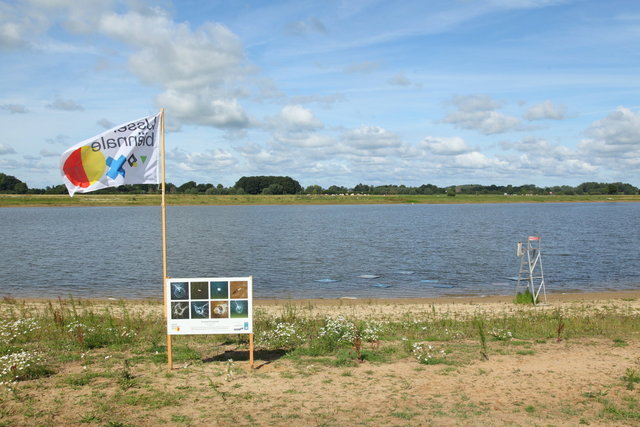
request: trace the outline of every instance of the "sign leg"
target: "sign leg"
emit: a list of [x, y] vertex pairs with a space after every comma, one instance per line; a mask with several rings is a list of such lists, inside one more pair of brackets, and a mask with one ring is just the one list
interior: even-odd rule
[[254, 369], [254, 334], [252, 333], [250, 334], [249, 335], [249, 361], [250, 369]]
[[170, 372], [173, 368], [172, 355], [172, 337], [171, 335], [167, 335], [167, 351], [168, 369]]

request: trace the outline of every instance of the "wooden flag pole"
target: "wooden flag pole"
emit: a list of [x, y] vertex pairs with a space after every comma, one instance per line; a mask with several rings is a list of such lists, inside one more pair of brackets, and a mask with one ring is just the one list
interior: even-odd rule
[[[162, 227], [162, 249], [163, 271], [164, 309], [165, 307], [165, 320], [168, 320], [170, 314], [169, 311], [170, 307], [167, 303], [167, 288], [166, 284], [167, 278], [167, 255], [166, 232], [166, 221], [165, 184], [165, 154], [164, 121], [164, 108], [161, 108], [160, 124], [161, 134], [161, 205]], [[172, 370], [173, 366], [172, 359], [172, 339], [171, 335], [167, 333], [167, 353], [168, 369]]]

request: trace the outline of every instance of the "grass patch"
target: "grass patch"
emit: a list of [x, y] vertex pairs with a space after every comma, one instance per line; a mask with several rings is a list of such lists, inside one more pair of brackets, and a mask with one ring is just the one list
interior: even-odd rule
[[632, 368], [627, 368], [624, 375], [622, 376], [622, 380], [623, 380], [628, 390], [634, 390], [636, 384], [640, 383], [640, 374], [636, 369]]
[[614, 347], [625, 347], [628, 345], [627, 341], [621, 338], [615, 338], [613, 339]]
[[532, 294], [528, 288], [522, 292], [518, 292], [514, 300], [514, 303], [519, 304], [525, 304], [532, 305], [535, 303], [534, 299], [534, 295]]
[[419, 413], [405, 410], [406, 411], [394, 411], [389, 414], [392, 416], [401, 419], [406, 420], [410, 420], [414, 418], [419, 415]]

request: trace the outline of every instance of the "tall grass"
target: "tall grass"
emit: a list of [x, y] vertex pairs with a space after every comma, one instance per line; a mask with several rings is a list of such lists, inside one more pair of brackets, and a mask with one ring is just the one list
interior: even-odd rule
[[[568, 340], [584, 337], [636, 337], [640, 332], [640, 313], [632, 310], [626, 311], [615, 308], [595, 308], [586, 305], [568, 310], [540, 311], [533, 309], [516, 309], [498, 316], [479, 313], [470, 319], [428, 310], [416, 315], [380, 319], [373, 315], [367, 319], [353, 319], [346, 316], [324, 317], [298, 306], [288, 305], [277, 315], [268, 315], [257, 308], [254, 318], [255, 343], [258, 351], [276, 351], [302, 362], [305, 358], [322, 357], [328, 363], [346, 357], [358, 362], [366, 359], [389, 360], [406, 357], [417, 357], [415, 349], [435, 350], [439, 357], [446, 353], [448, 363], [469, 363], [479, 341], [481, 357], [487, 359], [491, 353], [490, 341], [530, 340]], [[82, 355], [105, 351], [118, 355], [117, 359], [159, 364], [166, 363], [165, 324], [160, 306], [149, 306], [148, 310], [132, 311], [126, 302], [103, 305], [70, 299], [47, 302], [36, 309], [28, 304], [6, 301], [0, 304], [0, 354], [7, 366], [9, 358], [31, 353], [35, 365], [47, 368], [19, 375], [5, 371], [2, 381], [30, 379], [38, 375], [48, 375], [62, 365], [81, 360]], [[174, 336], [174, 360], [181, 362], [196, 362], [213, 357], [231, 347], [241, 351], [247, 349], [247, 337], [243, 335]]]

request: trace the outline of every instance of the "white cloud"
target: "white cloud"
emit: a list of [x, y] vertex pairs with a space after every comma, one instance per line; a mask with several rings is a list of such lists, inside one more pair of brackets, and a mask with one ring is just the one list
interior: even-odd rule
[[511, 163], [514, 169], [520, 171], [526, 170], [528, 175], [532, 175], [549, 177], [551, 176], [562, 177], [573, 176], [571, 177], [584, 176], [589, 176], [598, 171], [598, 167], [590, 162], [575, 158], [562, 158], [548, 157], [537, 155], [531, 155], [527, 153], [521, 155], [517, 158], [511, 159]]
[[298, 104], [305, 104], [314, 103], [319, 104], [325, 107], [330, 107], [334, 104], [344, 101], [346, 98], [344, 94], [340, 93], [333, 93], [335, 94], [321, 95], [311, 95], [295, 96], [290, 98], [291, 102]]
[[292, 168], [301, 159], [292, 156], [290, 151], [286, 150], [279, 151], [272, 149], [267, 149], [257, 144], [247, 144], [238, 148], [238, 151], [247, 162], [247, 174], [256, 171], [261, 171], [261, 173], [271, 171], [281, 171], [285, 168]]
[[404, 74], [400, 73], [393, 76], [388, 80], [388, 83], [395, 86], [409, 87], [413, 84]]
[[286, 31], [291, 34], [299, 36], [303, 36], [314, 33], [327, 34], [328, 32], [326, 27], [318, 18], [313, 17], [306, 20], [296, 21], [289, 23], [286, 27]]
[[501, 105], [496, 101], [486, 95], [472, 95], [468, 96], [457, 96], [453, 98], [451, 102], [458, 110], [449, 113], [443, 120], [443, 122], [452, 124], [459, 128], [475, 130], [487, 135], [497, 134], [519, 129], [521, 124], [519, 119], [494, 111]]
[[[91, 34], [99, 24], [99, 20], [116, 6], [117, 2], [114, 0], [93, 0], [86, 2], [79, 2], [72, 0], [30, 0], [31, 2], [40, 3], [45, 7], [55, 5], [65, 10], [64, 17], [64, 25], [67, 30], [74, 33], [83, 34]], [[129, 2], [128, 7], [134, 6], [134, 2]]]
[[286, 150], [290, 147], [316, 148], [328, 146], [333, 144], [333, 138], [318, 134], [316, 131], [322, 128], [323, 124], [320, 120], [316, 118], [312, 111], [300, 105], [285, 105], [277, 116], [266, 120], [265, 129], [273, 129], [272, 138], [272, 143], [275, 148], [286, 147], [282, 155], [287, 155]]
[[60, 135], [60, 134], [52, 138], [48, 138], [47, 137], [46, 142], [54, 144], [68, 145], [70, 141], [70, 138], [66, 135]]
[[105, 129], [110, 129], [116, 126], [115, 124], [107, 119], [104, 119], [104, 118], [97, 121], [97, 124]]
[[578, 144], [578, 151], [593, 164], [603, 166], [614, 172], [624, 172], [624, 176], [628, 176], [640, 166], [640, 114], [622, 106], [604, 118], [594, 122], [584, 133], [589, 137]]
[[166, 108], [171, 112], [170, 119], [188, 123], [192, 123], [223, 128], [240, 128], [245, 127], [249, 124], [249, 119], [244, 110], [236, 99], [208, 99], [195, 93], [183, 92], [176, 90], [168, 90], [158, 96], [157, 99], [158, 104]]
[[274, 142], [284, 144], [288, 146], [304, 147], [309, 148], [327, 147], [332, 145], [334, 141], [332, 138], [314, 133], [298, 132], [277, 132], [273, 134]]
[[12, 114], [23, 114], [28, 113], [28, 109], [24, 105], [18, 104], [7, 104], [0, 106], [0, 108], [7, 111]]
[[225, 150], [209, 150], [205, 152], [195, 152], [185, 153], [179, 150], [173, 150], [171, 157], [177, 164], [178, 168], [184, 171], [198, 171], [205, 172], [214, 171], [218, 173], [222, 170], [228, 170], [239, 162], [234, 158], [232, 154]]
[[113, 13], [102, 17], [100, 24], [101, 32], [137, 49], [129, 58], [130, 69], [144, 83], [161, 86], [165, 90], [155, 99], [158, 105], [172, 111], [173, 117], [183, 123], [191, 123], [224, 128], [245, 127], [251, 123], [243, 108], [235, 97], [234, 82], [246, 74], [247, 70], [243, 68], [245, 58], [243, 46], [238, 37], [222, 24], [208, 22], [193, 31], [188, 23], [176, 23], [159, 9], [150, 15], [131, 12], [122, 15]]
[[21, 48], [29, 46], [29, 38], [36, 34], [42, 33], [42, 26], [38, 21], [37, 16], [22, 13], [16, 6], [2, 2], [0, 5], [0, 49], [12, 49]]
[[465, 96], [454, 96], [450, 102], [460, 111], [465, 112], [488, 111], [497, 109], [501, 106], [499, 102], [486, 95], [469, 95]]
[[151, 84], [159, 84], [171, 89], [185, 89], [202, 88], [208, 85], [220, 86], [225, 80], [231, 77], [234, 70], [244, 59], [244, 52], [240, 40], [223, 24], [208, 22], [193, 32], [188, 23], [175, 23], [165, 14], [159, 11], [153, 15], [142, 15], [133, 11], [123, 15], [110, 14], [103, 17], [100, 26], [103, 33], [139, 49], [129, 57], [132, 71], [145, 82]]
[[375, 150], [385, 148], [390, 148], [399, 147], [401, 144], [399, 137], [393, 133], [383, 128], [376, 126], [362, 126], [347, 132], [344, 136], [345, 143], [350, 147], [362, 150]]
[[557, 105], [553, 104], [550, 100], [546, 100], [540, 104], [533, 106], [525, 113], [524, 117], [529, 121], [550, 119], [555, 120], [562, 120], [567, 118], [566, 106], [562, 105]]
[[516, 142], [503, 142], [499, 145], [504, 149], [512, 149], [520, 152], [534, 154], [539, 157], [561, 159], [568, 159], [576, 156], [575, 151], [561, 145], [553, 145], [546, 140], [541, 138], [537, 138], [529, 136], [531, 137], [526, 137]]
[[54, 101], [46, 105], [47, 108], [56, 110], [67, 111], [79, 111], [84, 110], [84, 107], [77, 103], [76, 101], [69, 99], [56, 98]]
[[620, 106], [612, 113], [606, 117], [593, 123], [587, 130], [586, 133], [594, 142], [594, 146], [601, 146], [606, 152], [609, 148], [620, 150], [626, 150], [630, 146], [640, 147], [640, 114], [622, 106]]
[[316, 118], [310, 110], [300, 105], [287, 105], [282, 110], [280, 114], [280, 119], [284, 126], [292, 130], [315, 129], [322, 128], [323, 126], [322, 122]]
[[[54, 22], [60, 22], [63, 28], [72, 33], [79, 34], [89, 34], [94, 32], [101, 17], [116, 6], [116, 0], [96, 0], [80, 2], [73, 0], [26, 0], [14, 6], [4, 3], [0, 3], [0, 49], [31, 48], [49, 52], [77, 52], [78, 48], [69, 44], [56, 41], [43, 37], [50, 28]], [[128, 6], [132, 7], [135, 3], [129, 2]]]
[[468, 147], [463, 139], [459, 137], [439, 137], [427, 136], [420, 145], [422, 148], [431, 153], [439, 155], [458, 155], [472, 151], [470, 147]]
[[59, 152], [53, 151], [46, 149], [41, 149], [40, 152], [39, 152], [42, 157], [59, 157], [61, 153]]
[[514, 150], [522, 154], [504, 158], [508, 162], [513, 173], [526, 170], [527, 175], [546, 177], [557, 177], [561, 179], [583, 177], [587, 179], [599, 170], [598, 166], [593, 162], [594, 158], [583, 151], [577, 150], [561, 145], [553, 144], [544, 139], [530, 136], [515, 142], [503, 142], [499, 145], [506, 150]]
[[12, 147], [5, 144], [0, 144], [0, 155], [13, 154], [15, 154], [15, 150]]
[[260, 99], [273, 99], [280, 98], [284, 97], [284, 93], [279, 89], [277, 85], [273, 80], [266, 78], [256, 79], [256, 85], [258, 93], [257, 98]]
[[492, 168], [506, 165], [506, 163], [495, 159], [492, 159], [481, 153], [476, 151], [467, 153], [461, 154], [454, 157], [454, 165], [462, 168], [477, 169]]

